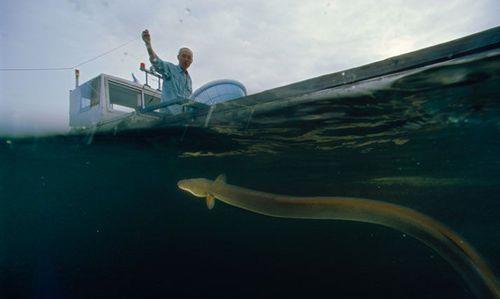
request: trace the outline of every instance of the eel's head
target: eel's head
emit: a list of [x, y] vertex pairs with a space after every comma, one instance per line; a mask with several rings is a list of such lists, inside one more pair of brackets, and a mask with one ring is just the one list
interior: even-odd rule
[[209, 194], [209, 189], [211, 185], [213, 182], [210, 180], [203, 178], [195, 178], [193, 179], [186, 179], [178, 181], [177, 185], [180, 189], [188, 192], [197, 197], [199, 197], [206, 198]]
[[213, 209], [215, 203], [215, 199], [216, 199], [214, 195], [210, 193], [212, 186], [220, 186], [226, 183], [226, 177], [223, 173], [222, 175], [220, 175], [213, 181], [203, 178], [187, 179], [178, 181], [177, 185], [181, 189], [188, 192], [197, 197], [205, 198], [208, 209]]

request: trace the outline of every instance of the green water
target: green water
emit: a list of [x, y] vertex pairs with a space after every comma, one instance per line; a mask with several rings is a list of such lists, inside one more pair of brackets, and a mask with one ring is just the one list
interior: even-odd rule
[[[301, 108], [262, 116], [243, 129], [229, 130], [222, 128], [198, 129], [172, 128], [83, 136], [55, 136], [40, 138], [0, 138], [0, 294], [4, 298], [114, 298], [284, 297], [387, 298], [475, 298], [472, 292], [457, 272], [431, 249], [413, 238], [395, 230], [371, 224], [341, 221], [278, 219], [255, 214], [216, 202], [215, 209], [208, 211], [203, 201], [177, 189], [177, 180], [202, 176], [211, 179], [224, 172], [231, 184], [274, 193], [298, 196], [345, 196], [366, 198], [394, 203], [417, 210], [445, 224], [467, 240], [482, 256], [498, 276], [500, 272], [500, 115], [498, 58], [468, 67], [463, 81], [433, 81], [428, 78], [448, 78], [442, 68], [400, 80], [388, 89], [379, 90], [366, 96], [333, 99], [314, 114], [334, 112], [327, 118], [311, 121], [293, 118]], [[289, 122], [259, 122], [288, 113]]]

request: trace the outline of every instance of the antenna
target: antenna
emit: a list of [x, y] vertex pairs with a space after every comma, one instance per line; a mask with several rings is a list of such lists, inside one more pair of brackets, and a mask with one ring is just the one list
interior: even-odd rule
[[79, 69], [75, 69], [75, 87], [76, 89], [79, 85], [79, 79], [80, 73]]

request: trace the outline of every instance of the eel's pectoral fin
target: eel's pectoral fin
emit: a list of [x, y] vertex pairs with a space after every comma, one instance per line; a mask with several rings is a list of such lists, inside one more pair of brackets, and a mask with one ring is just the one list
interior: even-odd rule
[[215, 197], [213, 195], [209, 194], [208, 194], [206, 198], [206, 204], [209, 210], [213, 209], [213, 208], [215, 204]]
[[217, 176], [216, 180], [215, 178], [215, 183], [226, 183], [226, 175], [224, 174], [220, 174], [222, 175]]

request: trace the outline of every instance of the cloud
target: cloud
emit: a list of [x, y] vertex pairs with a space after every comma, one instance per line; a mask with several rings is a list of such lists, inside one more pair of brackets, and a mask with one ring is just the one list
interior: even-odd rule
[[[188, 46], [194, 50], [194, 62], [190, 70], [195, 88], [215, 79], [228, 78], [239, 80], [253, 93], [321, 75], [354, 67], [425, 47], [497, 26], [500, 6], [497, 1], [487, 0], [470, 1], [460, 0], [439, 2], [428, 0], [383, 0], [372, 2], [362, 0], [340, 1], [280, 1], [276, 0], [234, 1], [197, 0], [185, 1], [144, 1], [120, 0], [82, 1], [78, 0], [22, 1], [7, 0], [0, 3], [0, 63], [2, 67], [52, 67], [71, 66], [100, 54], [133, 39], [137, 40], [118, 50], [81, 67], [81, 80], [85, 81], [103, 72], [128, 79], [131, 72], [137, 72], [139, 62], [147, 60], [147, 54], [139, 34], [146, 27], [152, 32], [154, 50], [164, 59], [174, 61], [179, 47]], [[73, 73], [68, 71], [22, 74], [1, 74], [0, 102], [3, 107], [16, 115], [15, 125], [12, 116], [7, 126], [7, 116], [0, 121], [0, 127], [15, 130], [19, 123], [36, 124], [39, 128], [54, 127], [54, 122], [47, 122], [47, 118], [54, 119], [61, 129], [67, 129], [68, 90], [74, 87]]]

